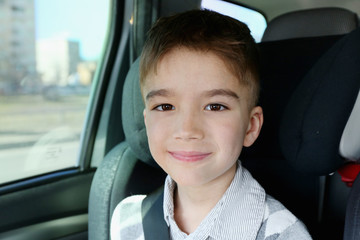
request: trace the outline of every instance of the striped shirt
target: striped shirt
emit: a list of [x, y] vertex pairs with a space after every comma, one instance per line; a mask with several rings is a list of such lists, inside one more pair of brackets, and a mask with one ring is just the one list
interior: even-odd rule
[[[243, 239], [265, 240], [282, 239], [306, 240], [311, 238], [303, 224], [279, 202], [274, 199], [265, 193], [264, 189], [254, 180], [249, 172], [239, 164], [235, 176], [229, 187], [222, 197], [197, 228], [194, 232], [188, 235], [180, 230], [174, 219], [174, 213], [173, 194], [176, 184], [169, 175], [166, 179], [164, 189], [164, 218], [170, 230], [170, 238], [174, 240], [217, 240], [224, 239], [228, 240]], [[114, 212], [111, 223], [111, 240], [127, 240], [144, 239], [144, 235], [142, 225], [141, 204], [145, 196], [141, 195], [127, 197], [117, 206]]]

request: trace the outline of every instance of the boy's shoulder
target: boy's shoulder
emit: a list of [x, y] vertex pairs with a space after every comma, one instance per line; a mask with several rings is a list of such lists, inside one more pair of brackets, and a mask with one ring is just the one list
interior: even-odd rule
[[292, 238], [291, 239], [307, 240], [311, 238], [304, 224], [295, 216], [283, 205], [272, 197], [267, 194], [265, 204], [265, 212], [263, 222], [260, 228], [258, 233], [257, 240], [270, 240], [275, 239], [279, 240]]
[[296, 220], [296, 218], [282, 203], [275, 199], [271, 196], [270, 195], [266, 195], [265, 206], [265, 212], [264, 221], [270, 218], [271, 219], [277, 216], [286, 216], [286, 219], [290, 222], [292, 222]]
[[144, 239], [142, 225], [142, 220], [141, 209], [142, 203], [146, 195], [135, 195], [126, 198], [119, 203], [116, 207], [113, 213], [111, 220], [110, 232], [112, 240], [127, 239]]
[[141, 213], [141, 206], [143, 199], [147, 196], [145, 195], [132, 195], [134, 196], [130, 196], [122, 200], [116, 207], [114, 211], [113, 216], [121, 213], [121, 217], [127, 218], [135, 213], [139, 212], [140, 211]]

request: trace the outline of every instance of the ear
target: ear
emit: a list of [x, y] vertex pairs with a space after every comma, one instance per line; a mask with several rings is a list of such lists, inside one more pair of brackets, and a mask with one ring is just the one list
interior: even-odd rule
[[258, 137], [260, 133], [263, 123], [264, 119], [263, 118], [263, 111], [261, 107], [257, 106], [254, 108], [253, 108], [250, 114], [249, 124], [247, 130], [244, 140], [243, 146], [248, 147], [252, 145]]

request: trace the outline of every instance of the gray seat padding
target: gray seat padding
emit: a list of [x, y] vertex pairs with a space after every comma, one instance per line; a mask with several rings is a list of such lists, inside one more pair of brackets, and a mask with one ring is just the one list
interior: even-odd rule
[[144, 107], [141, 97], [139, 83], [139, 59], [131, 67], [126, 78], [123, 90], [122, 111], [122, 123], [126, 138], [125, 142], [120, 143], [107, 154], [99, 166], [94, 176], [91, 188], [89, 202], [89, 239], [96, 240], [106, 240], [110, 239], [110, 223], [113, 211], [118, 203], [123, 199], [128, 196], [136, 194], [147, 194], [153, 191], [163, 184], [165, 175], [152, 158], [148, 147], [145, 127], [142, 114]]

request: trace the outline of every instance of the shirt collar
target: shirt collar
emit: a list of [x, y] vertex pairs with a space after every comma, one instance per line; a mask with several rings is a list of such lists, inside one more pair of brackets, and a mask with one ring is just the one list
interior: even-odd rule
[[[257, 182], [246, 169], [242, 167], [239, 160], [237, 167], [236, 173], [230, 185], [223, 196], [199, 226], [196, 232], [208, 233], [211, 239], [255, 239], [258, 231], [261, 225], [265, 209], [265, 191]], [[164, 213], [164, 219], [169, 227], [174, 224], [174, 207], [173, 196], [176, 184], [169, 175], [166, 177], [164, 189], [164, 203], [163, 207]], [[173, 224], [169, 223], [173, 220]]]
[[176, 184], [169, 175], [166, 178], [164, 188], [164, 200], [163, 205], [164, 217], [166, 222], [169, 227], [170, 225], [170, 218], [174, 218], [174, 204], [173, 197]]

